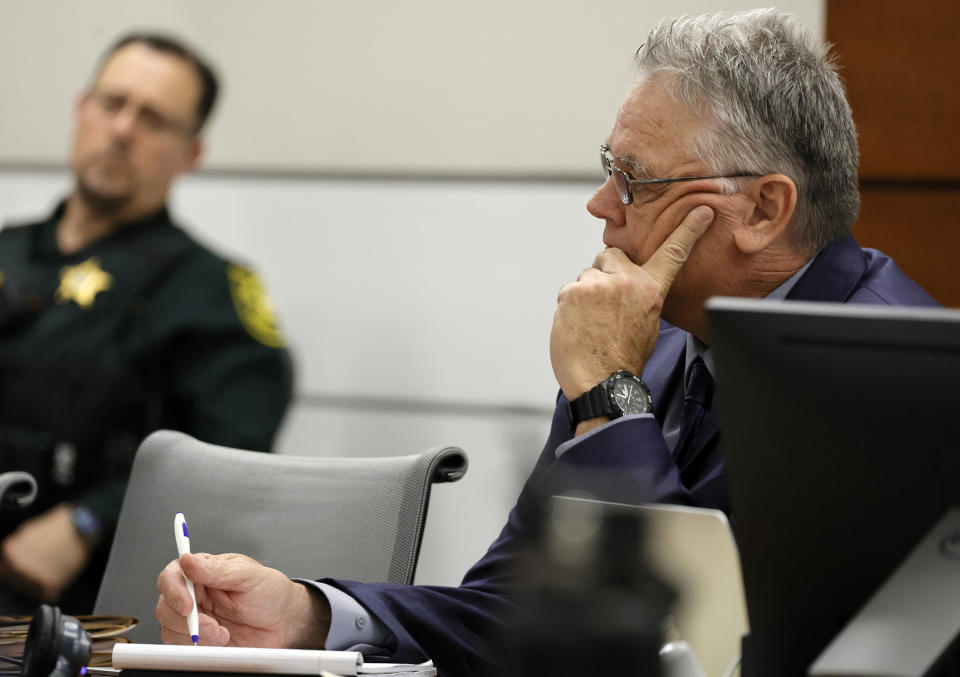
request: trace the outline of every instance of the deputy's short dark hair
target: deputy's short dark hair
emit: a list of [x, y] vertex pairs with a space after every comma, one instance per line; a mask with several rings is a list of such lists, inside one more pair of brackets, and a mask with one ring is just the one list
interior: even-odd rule
[[133, 32], [119, 38], [101, 58], [98, 73], [111, 56], [121, 49], [132, 44], [142, 44], [156, 51], [171, 55], [188, 63], [195, 69], [201, 85], [200, 97], [197, 103], [195, 132], [199, 132], [207, 121], [216, 101], [219, 88], [218, 79], [212, 67], [194, 50], [178, 39], [168, 35], [150, 32]]

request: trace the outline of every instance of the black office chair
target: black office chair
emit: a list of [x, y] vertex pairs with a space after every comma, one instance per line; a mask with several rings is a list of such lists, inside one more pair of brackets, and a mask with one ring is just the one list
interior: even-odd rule
[[98, 614], [119, 614], [138, 617], [141, 623], [127, 635], [135, 642], [160, 643], [160, 628], [154, 617], [157, 575], [177, 554], [173, 533], [174, 514], [183, 511], [189, 524], [192, 552], [240, 552], [293, 577], [312, 578], [325, 576], [369, 582], [413, 583], [432, 483], [460, 480], [467, 468], [467, 457], [460, 448], [436, 448], [417, 455], [375, 458], [339, 458], [305, 457], [244, 451], [204, 443], [180, 432], [158, 431], [146, 438], [138, 450], [101, 588], [93, 611]]

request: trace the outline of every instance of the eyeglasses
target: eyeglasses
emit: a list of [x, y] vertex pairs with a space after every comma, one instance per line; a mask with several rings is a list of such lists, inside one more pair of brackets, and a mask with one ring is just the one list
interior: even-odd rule
[[135, 105], [135, 121], [138, 126], [147, 131], [154, 134], [163, 134], [168, 133], [188, 137], [195, 135], [195, 126], [189, 123], [176, 120], [148, 105], [137, 106], [127, 99], [125, 95], [91, 88], [89, 95], [93, 110], [103, 119], [110, 119], [117, 115], [129, 105]]
[[632, 187], [638, 185], [663, 184], [708, 179], [757, 177], [762, 175], [753, 173], [742, 173], [727, 175], [695, 176], [689, 177], [636, 179], [614, 165], [615, 159], [608, 146], [604, 144], [600, 146], [601, 163], [605, 178], [613, 177], [613, 183], [618, 192], [623, 205], [629, 205], [633, 203], [633, 196]]

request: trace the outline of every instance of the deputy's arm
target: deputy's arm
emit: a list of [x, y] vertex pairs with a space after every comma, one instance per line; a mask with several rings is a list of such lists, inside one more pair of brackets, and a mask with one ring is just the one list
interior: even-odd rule
[[70, 507], [62, 503], [23, 523], [0, 543], [0, 571], [7, 582], [29, 594], [47, 602], [55, 603], [66, 588], [82, 570], [89, 558], [92, 548], [91, 544], [82, 537], [75, 527]]
[[250, 269], [210, 257], [197, 257], [175, 281], [159, 292], [151, 304], [150, 312], [159, 326], [155, 331], [164, 345], [161, 361], [161, 375], [166, 395], [164, 424], [211, 443], [251, 450], [269, 451], [290, 398], [292, 374], [290, 360], [267, 298], [257, 277]]

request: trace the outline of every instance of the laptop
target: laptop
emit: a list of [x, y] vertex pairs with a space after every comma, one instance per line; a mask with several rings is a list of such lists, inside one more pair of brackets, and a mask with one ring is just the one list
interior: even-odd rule
[[[728, 520], [722, 511], [662, 504], [650, 504], [635, 506], [618, 504], [618, 508], [635, 511], [641, 516], [646, 528], [646, 552], [653, 569], [677, 591], [678, 596], [672, 610], [666, 637], [668, 641], [682, 640], [689, 644], [699, 664], [710, 677], [721, 675], [740, 654], [741, 638], [747, 631], [747, 617], [739, 557]], [[587, 501], [591, 499], [556, 497], [557, 501]]]

